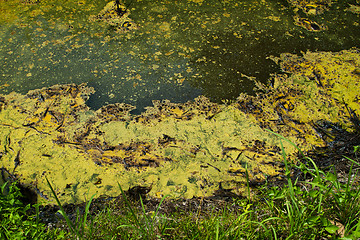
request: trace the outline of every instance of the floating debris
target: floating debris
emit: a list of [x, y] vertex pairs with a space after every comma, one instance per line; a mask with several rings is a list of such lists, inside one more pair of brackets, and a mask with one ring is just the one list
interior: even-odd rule
[[293, 17], [294, 20], [294, 24], [298, 26], [302, 27], [309, 31], [316, 32], [320, 31], [327, 30], [327, 26], [318, 24], [318, 23], [307, 18], [302, 18], [297, 15]]
[[346, 10], [355, 14], [360, 14], [360, 6], [358, 5], [349, 4], [349, 8], [346, 9]]
[[291, 5], [295, 7], [295, 12], [299, 11], [297, 10], [302, 10], [305, 14], [310, 15], [318, 15], [322, 14], [326, 11], [328, 11], [330, 6], [331, 6], [332, 2], [331, 0], [287, 0]]
[[106, 4], [106, 6], [102, 9], [98, 15], [91, 15], [89, 18], [90, 21], [100, 21], [114, 28], [117, 32], [121, 33], [137, 29], [139, 27], [138, 26], [134, 21], [129, 18], [130, 12], [130, 11], [125, 5], [121, 4], [120, 4], [118, 0], [114, 1], [112, 1]]

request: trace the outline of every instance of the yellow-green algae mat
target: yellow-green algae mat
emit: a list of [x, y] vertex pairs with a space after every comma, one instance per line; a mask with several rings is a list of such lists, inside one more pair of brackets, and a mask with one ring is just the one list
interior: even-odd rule
[[[60, 85], [32, 91], [25, 95], [14, 93], [1, 96], [0, 127], [1, 135], [1, 165], [19, 179], [21, 183], [33, 187], [38, 193], [44, 203], [55, 202], [44, 177], [49, 179], [62, 202], [80, 202], [88, 199], [92, 194], [114, 196], [119, 195], [118, 183], [125, 189], [135, 186], [151, 187], [150, 196], [159, 197], [169, 194], [172, 198], [182, 197], [209, 196], [221, 187], [240, 195], [246, 185], [245, 169], [248, 169], [250, 181], [262, 181], [268, 177], [276, 177], [282, 174], [281, 164], [282, 158], [279, 146], [279, 138], [264, 129], [270, 129], [283, 135], [295, 143], [304, 150], [324, 145], [324, 140], [314, 131], [314, 125], [322, 121], [337, 123], [351, 131], [350, 116], [360, 114], [359, 97], [360, 64], [358, 48], [334, 53], [329, 52], [307, 53], [302, 57], [290, 54], [283, 54], [278, 58], [274, 58], [287, 74], [275, 75], [273, 79], [274, 84], [270, 87], [259, 86], [261, 90], [257, 97], [243, 95], [235, 102], [229, 105], [223, 105], [212, 103], [204, 97], [199, 97], [193, 101], [182, 104], [176, 104], [165, 101], [154, 101], [154, 105], [141, 115], [132, 115], [128, 113], [134, 108], [126, 104], [116, 104], [105, 106], [95, 112], [86, 106], [85, 102], [93, 90], [85, 85]], [[294, 148], [284, 142], [286, 152], [291, 155], [296, 152]]]

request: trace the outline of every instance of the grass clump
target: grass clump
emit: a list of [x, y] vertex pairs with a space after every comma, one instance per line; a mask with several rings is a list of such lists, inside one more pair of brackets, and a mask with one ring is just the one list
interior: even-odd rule
[[272, 223], [272, 228], [274, 228], [274, 238], [279, 235], [283, 239], [294, 239], [299, 238], [304, 239], [335, 239], [342, 238], [357, 239], [360, 237], [359, 226], [360, 209], [359, 207], [360, 193], [359, 195], [360, 188], [351, 181], [351, 170], [347, 182], [342, 183], [337, 176], [333, 168], [333, 172], [324, 172], [319, 170], [311, 159], [309, 159], [313, 165], [313, 168], [306, 167], [302, 164], [293, 167], [301, 168], [305, 174], [309, 174], [313, 177], [304, 181], [299, 182], [298, 179], [292, 180], [288, 171], [288, 183], [282, 187], [273, 187], [261, 193], [267, 205], [262, 208], [267, 210], [268, 216], [277, 216], [277, 221]]
[[[0, 201], [0, 239], [18, 239], [16, 240], [24, 239], [63, 239], [65, 236], [65, 232], [57, 230], [48, 231], [45, 224], [39, 222], [39, 205], [32, 206], [29, 204], [26, 205], [21, 201], [22, 195], [19, 188], [15, 182], [12, 183], [6, 182], [1, 186]], [[29, 211], [31, 207], [35, 208], [36, 213], [32, 215]]]

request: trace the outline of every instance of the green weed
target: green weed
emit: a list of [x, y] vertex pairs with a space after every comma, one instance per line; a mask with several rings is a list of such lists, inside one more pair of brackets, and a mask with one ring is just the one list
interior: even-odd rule
[[0, 186], [1, 191], [0, 196], [0, 239], [15, 239], [19, 240], [24, 239], [61, 239], [65, 238], [65, 232], [57, 230], [52, 231], [48, 231], [45, 225], [39, 222], [39, 205], [35, 205], [36, 213], [33, 215], [29, 214], [30, 204], [26, 205], [21, 201], [22, 195], [19, 188], [17, 187], [16, 182], [10, 184], [7, 182]]
[[[360, 189], [358, 183], [355, 183], [354, 176], [358, 176], [358, 170], [353, 174], [353, 165], [358, 163], [346, 157], [352, 164], [348, 174], [345, 178], [346, 182], [342, 183], [339, 179], [335, 168], [331, 171], [327, 172], [321, 171], [317, 166], [313, 160], [307, 157], [298, 149], [304, 159], [296, 165], [289, 162], [281, 142], [280, 141], [285, 167], [285, 175], [287, 179], [287, 183], [283, 188], [276, 187], [265, 191], [264, 194], [268, 196], [266, 202], [271, 215], [278, 216], [282, 224], [278, 224], [276, 229], [288, 239], [302, 238], [311, 239], [315, 239], [320, 236], [324, 236], [328, 238], [358, 239], [360, 226], [359, 220], [360, 214]], [[304, 174], [312, 176], [303, 182], [298, 182], [298, 178], [291, 177], [291, 169], [297, 169]], [[297, 146], [281, 136], [273, 133], [296, 147]]]

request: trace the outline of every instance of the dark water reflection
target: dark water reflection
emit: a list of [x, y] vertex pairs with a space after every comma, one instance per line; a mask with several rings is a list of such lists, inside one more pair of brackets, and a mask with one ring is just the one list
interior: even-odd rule
[[[234, 99], [242, 92], [253, 93], [254, 79], [267, 84], [270, 75], [279, 71], [277, 65], [267, 57], [285, 52], [298, 53], [302, 51], [334, 51], [359, 46], [360, 29], [359, 15], [345, 10], [355, 1], [339, 1], [330, 6], [329, 11], [317, 16], [308, 16], [300, 11], [296, 12], [293, 6], [282, 0], [248, 0], [244, 1], [218, 0], [169, 1], [161, 0], [154, 1], [126, 0], [124, 4], [129, 7], [133, 21], [139, 25], [138, 29], [121, 34], [116, 33], [111, 27], [88, 21], [90, 15], [97, 14], [106, 5], [106, 1], [41, 1], [37, 4], [18, 6], [25, 1], [1, 1], [2, 9], [13, 8], [4, 12], [16, 15], [17, 20], [11, 20], [11, 14], [1, 23], [0, 48], [0, 55], [3, 60], [0, 64], [0, 91], [5, 94], [11, 91], [26, 92], [31, 89], [66, 83], [77, 83], [86, 82], [96, 90], [96, 94], [92, 96], [88, 103], [94, 109], [108, 103], [125, 102], [137, 106], [139, 112], [154, 99], [169, 99], [175, 102], [186, 101], [202, 94], [218, 102], [227, 99]], [[325, 31], [312, 32], [294, 24], [294, 14], [308, 18], [322, 26], [327, 26]], [[18, 7], [14, 8], [10, 3], [16, 3]]]

